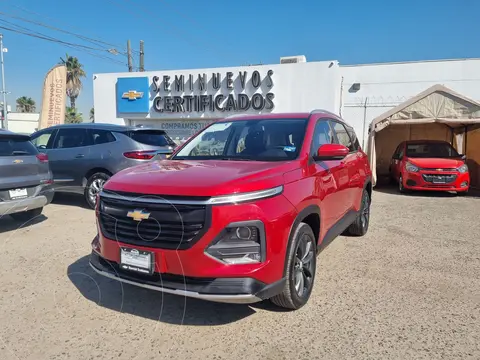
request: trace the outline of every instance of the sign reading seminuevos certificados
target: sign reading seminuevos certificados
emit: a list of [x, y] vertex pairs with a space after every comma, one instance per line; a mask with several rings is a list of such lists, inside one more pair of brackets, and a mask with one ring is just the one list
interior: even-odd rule
[[[191, 74], [187, 77], [183, 75], [177, 75], [173, 77], [167, 76], [160, 77], [154, 76], [152, 80], [152, 88], [156, 96], [153, 101], [153, 108], [159, 112], [177, 113], [190, 112], [224, 112], [245, 111], [251, 109], [258, 111], [265, 110], [274, 110], [274, 95], [271, 91], [265, 94], [256, 91], [260, 89], [269, 91], [273, 86], [273, 70], [268, 70], [263, 80], [259, 71], [255, 70], [249, 77], [248, 71], [239, 71], [236, 79], [233, 72], [227, 72], [224, 77], [219, 73], [213, 73], [209, 78], [206, 73], [195, 76]], [[229, 92], [236, 90], [237, 94], [216, 94], [223, 87]], [[248, 87], [255, 93], [250, 96], [242, 92]], [[172, 95], [174, 91], [178, 93], [189, 92], [193, 95]], [[206, 93], [197, 95], [192, 94], [195, 92]], [[216, 95], [208, 94], [213, 91]]]

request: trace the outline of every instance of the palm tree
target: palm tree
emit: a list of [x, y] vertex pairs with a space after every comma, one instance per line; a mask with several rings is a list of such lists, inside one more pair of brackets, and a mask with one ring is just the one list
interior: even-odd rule
[[30, 113], [35, 112], [36, 106], [36, 104], [34, 100], [30, 97], [22, 96], [22, 97], [16, 99], [16, 107], [17, 111], [24, 113]]
[[90, 122], [94, 122], [94, 108], [93, 106], [90, 110], [90, 112], [89, 119], [92, 121]]
[[82, 88], [82, 83], [81, 78], [86, 77], [86, 73], [83, 69], [83, 65], [80, 63], [76, 57], [69, 56], [67, 52], [65, 58], [60, 58], [61, 62], [60, 63], [66, 66], [67, 70], [67, 95], [70, 99], [70, 107], [75, 110], [75, 105], [76, 99], [79, 95]]
[[77, 111], [75, 108], [71, 107], [66, 107], [65, 119], [65, 123], [82, 123], [83, 121], [82, 114], [77, 112]]

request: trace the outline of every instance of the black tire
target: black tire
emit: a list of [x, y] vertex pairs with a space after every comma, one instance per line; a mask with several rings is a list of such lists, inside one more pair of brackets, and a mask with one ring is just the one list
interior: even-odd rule
[[[297, 310], [305, 305], [310, 297], [314, 285], [316, 266], [316, 243], [315, 236], [310, 226], [305, 223], [301, 223], [296, 227], [289, 249], [287, 250], [286, 267], [286, 283], [282, 292], [270, 299], [277, 306], [290, 310]], [[297, 280], [301, 278], [297, 291], [295, 281], [296, 276], [298, 276]], [[300, 264], [297, 261], [304, 260]], [[307, 264], [305, 268], [303, 263]], [[301, 286], [302, 282], [304, 286]]]
[[403, 183], [403, 179], [401, 175], [400, 176], [398, 182], [398, 189], [400, 193], [406, 193], [406, 189], [404, 187]]
[[88, 180], [84, 191], [84, 195], [86, 202], [90, 208], [95, 209], [96, 203], [96, 196], [102, 189], [106, 181], [108, 181], [111, 175], [101, 172], [99, 172], [92, 175]]
[[357, 237], [364, 236], [367, 232], [369, 227], [370, 213], [370, 208], [371, 200], [368, 191], [364, 189], [362, 196], [362, 201], [360, 211], [356, 219], [347, 229], [347, 234], [353, 236], [359, 236]]
[[468, 195], [468, 191], [459, 191], [461, 192], [456, 192], [457, 196], [463, 196], [463, 197]]
[[11, 217], [16, 221], [22, 222], [24, 223], [30, 221], [41, 214], [43, 210], [43, 207], [39, 208], [38, 208], [22, 212], [10, 214]]

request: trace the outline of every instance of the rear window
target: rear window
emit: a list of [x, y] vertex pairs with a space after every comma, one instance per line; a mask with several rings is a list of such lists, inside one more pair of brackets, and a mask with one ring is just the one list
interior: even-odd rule
[[38, 154], [38, 152], [34, 145], [27, 139], [21, 137], [15, 138], [17, 137], [0, 137], [0, 156], [25, 156], [34, 155]]
[[134, 131], [130, 133], [130, 137], [134, 140], [142, 144], [153, 146], [176, 146], [175, 142], [163, 131], [148, 130], [143, 131]]

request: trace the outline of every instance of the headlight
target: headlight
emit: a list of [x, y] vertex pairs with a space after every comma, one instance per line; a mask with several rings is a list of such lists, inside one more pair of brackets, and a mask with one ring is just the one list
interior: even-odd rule
[[461, 172], [459, 173], [464, 173], [468, 172], [468, 166], [465, 164], [461, 165], [458, 169], [457, 167], [457, 171]]
[[416, 166], [408, 162], [407, 162], [405, 166], [405, 169], [409, 172], [418, 172], [419, 170], [420, 169]]
[[265, 235], [264, 224], [260, 221], [246, 221], [231, 224], [227, 226], [211, 244], [207, 248], [205, 252], [212, 257], [224, 263], [232, 265], [239, 264], [244, 264], [259, 263], [265, 261]]
[[233, 203], [237, 203], [255, 200], [275, 196], [282, 193], [283, 189], [283, 186], [277, 186], [279, 187], [272, 188], [265, 190], [243, 193], [234, 194], [222, 196], [213, 197], [207, 202], [212, 205]]

